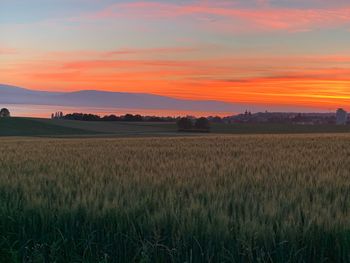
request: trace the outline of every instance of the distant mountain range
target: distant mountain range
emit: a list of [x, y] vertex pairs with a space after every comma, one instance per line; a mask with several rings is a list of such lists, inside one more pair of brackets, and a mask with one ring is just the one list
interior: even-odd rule
[[[191, 100], [181, 99], [177, 99], [169, 97], [150, 94], [140, 93], [111, 92], [92, 90], [85, 90], [73, 92], [60, 92], [38, 91], [12, 86], [0, 84], [0, 104], [22, 104], [45, 105], [65, 106], [84, 107], [117, 108], [144, 109], [174, 110], [189, 111], [218, 112], [228, 112], [237, 113], [242, 112], [248, 109], [252, 111], [279, 110], [289, 111], [296, 108], [290, 107], [286, 107], [256, 106], [244, 104], [240, 104], [217, 101]], [[307, 111], [312, 110], [305, 108], [299, 110]]]

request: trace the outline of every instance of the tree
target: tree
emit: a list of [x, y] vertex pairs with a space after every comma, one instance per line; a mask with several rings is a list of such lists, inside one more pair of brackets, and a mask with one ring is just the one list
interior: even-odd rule
[[10, 117], [10, 111], [6, 108], [2, 108], [0, 111], [0, 117]]
[[202, 118], [197, 119], [195, 123], [195, 128], [198, 130], [205, 131], [209, 131], [210, 129], [210, 124], [207, 118], [202, 117]]
[[123, 121], [132, 122], [141, 122], [143, 121], [143, 117], [141, 115], [137, 115], [128, 114], [124, 115], [123, 120]]
[[223, 121], [223, 119], [221, 117], [217, 116], [209, 118], [210, 120], [210, 122], [215, 123], [222, 123]]
[[177, 122], [178, 130], [181, 131], [191, 130], [193, 127], [193, 125], [191, 119], [184, 117], [180, 119]]
[[119, 117], [115, 115], [111, 114], [113, 115], [107, 115], [102, 118], [103, 121], [120, 121], [122, 120], [121, 117]]
[[99, 121], [101, 120], [100, 116], [92, 114], [74, 113], [72, 114], [68, 114], [64, 116], [63, 115], [63, 119], [73, 120], [86, 121]]

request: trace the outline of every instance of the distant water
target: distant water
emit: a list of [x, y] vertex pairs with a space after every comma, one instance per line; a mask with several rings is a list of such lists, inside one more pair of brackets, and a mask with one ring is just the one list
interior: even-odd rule
[[233, 112], [210, 112], [190, 111], [180, 110], [146, 109], [139, 109], [117, 108], [111, 108], [89, 107], [71, 107], [63, 106], [41, 105], [15, 104], [1, 104], [0, 108], [7, 107], [10, 111], [12, 116], [19, 117], [31, 117], [50, 118], [52, 113], [59, 111], [61, 111], [65, 114], [77, 112], [80, 113], [86, 113], [97, 114], [101, 116], [113, 114], [118, 115], [123, 115], [127, 113], [134, 114], [138, 114], [152, 116], [183, 116], [190, 115], [198, 117], [203, 116], [226, 116], [233, 115]]

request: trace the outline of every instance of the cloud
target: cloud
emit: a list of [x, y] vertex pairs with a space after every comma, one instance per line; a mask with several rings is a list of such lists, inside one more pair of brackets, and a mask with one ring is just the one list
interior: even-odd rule
[[269, 1], [257, 1], [258, 6], [253, 7], [241, 7], [237, 6], [236, 2], [220, 1], [191, 1], [184, 3], [151, 2], [147, 1], [114, 4], [100, 11], [93, 13], [84, 15], [83, 18], [89, 20], [113, 19], [126, 17], [136, 19], [161, 20], [178, 19], [187, 18], [197, 20], [205, 24], [209, 28], [218, 29], [222, 28], [226, 31], [238, 32], [277, 31], [301, 32], [316, 29], [341, 27], [350, 24], [350, 5], [348, 6], [325, 8], [293, 8], [272, 6]]
[[196, 46], [191, 46], [187, 47], [183, 46], [173, 47], [164, 47], [142, 48], [122, 48], [106, 51], [85, 50], [69, 51], [55, 51], [46, 53], [45, 56], [48, 58], [54, 58], [54, 59], [58, 57], [63, 58], [72, 58], [79, 57], [103, 59], [110, 58], [132, 56], [142, 57], [153, 56], [161, 56], [163, 55], [168, 56], [172, 56], [182, 54], [192, 53], [201, 51], [206, 50], [212, 50], [217, 47], [213, 45], [198, 45]]
[[17, 49], [5, 47], [1, 47], [0, 45], [0, 55], [11, 55], [16, 54], [18, 53]]
[[[31, 87], [46, 89], [50, 87], [57, 87], [61, 90], [73, 90], [90, 88], [116, 91], [139, 92], [145, 92], [182, 98], [203, 99], [211, 99], [245, 103], [290, 104], [324, 107], [342, 106], [350, 102], [350, 57], [336, 55], [314, 56], [301, 56], [237, 57], [228, 57], [220, 59], [153, 59], [149, 58], [141, 59], [129, 59], [126, 54], [124, 59], [104, 58], [103, 55], [114, 51], [97, 52], [98, 59], [86, 56], [90, 51], [76, 51], [76, 57], [63, 56], [59, 52], [55, 57], [53, 52], [46, 57], [15, 63], [6, 64], [6, 68], [1, 70], [2, 74], [2, 82], [6, 82]], [[96, 52], [91, 54], [96, 56]]]
[[[350, 56], [338, 54], [318, 55], [261, 55], [251, 54], [231, 55], [225, 52], [226, 56], [218, 57], [207, 57], [194, 55], [188, 56], [188, 52], [194, 52], [191, 47], [160, 47], [147, 49], [127, 48], [103, 51], [85, 50], [79, 50], [67, 52], [40, 52], [35, 56], [26, 56], [26, 59], [12, 60], [5, 63], [0, 63], [1, 82], [14, 84], [31, 88], [40, 88], [44, 90], [54, 87], [59, 90], [99, 89], [103, 90], [133, 92], [144, 92], [190, 99], [210, 99], [244, 103], [287, 104], [292, 104], [305, 106], [326, 107], [346, 106], [350, 101]], [[184, 52], [185, 56], [178, 56]], [[165, 53], [167, 56], [158, 56]]]
[[125, 48], [104, 53], [105, 56], [122, 55], [130, 55], [135, 54], [139, 55], [150, 54], [168, 54], [185, 53], [197, 51], [199, 50], [199, 47], [168, 47], [164, 48], [145, 48], [141, 49], [131, 48]]

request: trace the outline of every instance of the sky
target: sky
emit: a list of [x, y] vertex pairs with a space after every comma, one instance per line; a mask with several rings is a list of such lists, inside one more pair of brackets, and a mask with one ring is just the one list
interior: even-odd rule
[[57, 91], [73, 91], [85, 89], [149, 93], [187, 99], [214, 100], [275, 107], [287, 105], [296, 109], [308, 107], [320, 111], [334, 110], [340, 106], [350, 110], [350, 2], [346, 0], [166, 0], [159, 1], [119, 0], [0, 0], [0, 83], [40, 90]]

